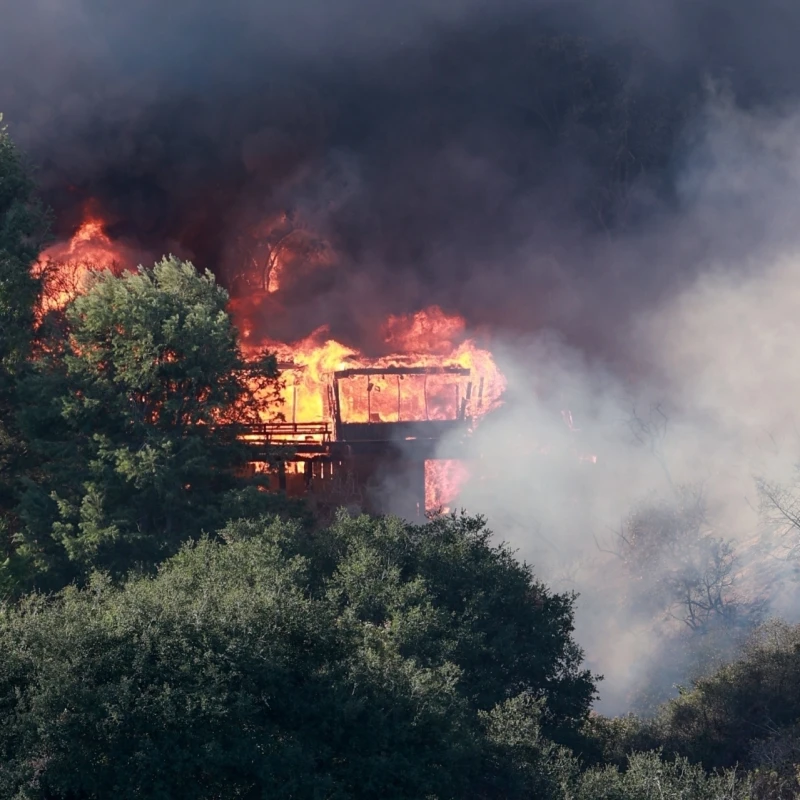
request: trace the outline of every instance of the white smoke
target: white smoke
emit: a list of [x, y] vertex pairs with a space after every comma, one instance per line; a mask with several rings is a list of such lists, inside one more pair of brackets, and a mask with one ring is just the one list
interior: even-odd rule
[[[796, 208], [800, 190], [800, 115], [795, 112], [774, 116], [738, 110], [729, 98], [714, 97], [698, 124], [682, 170], [680, 210], [650, 234], [609, 247], [609, 258], [640, 258], [643, 270], [675, 270], [700, 276], [620, 331], [640, 367], [632, 377], [590, 360], [549, 333], [503, 345], [497, 354], [510, 384], [506, 408], [482, 424], [475, 435], [474, 478], [464, 488], [458, 503], [472, 513], [485, 514], [498, 538], [511, 542], [553, 588], [578, 590], [577, 635], [593, 668], [604, 674], [599, 709], [612, 712], [626, 711], [634, 693], [649, 688], [662, 694], [684, 676], [662, 666], [664, 634], [681, 623], [665, 620], [663, 609], [645, 616], [630, 601], [642, 593], [611, 552], [621, 542], [615, 534], [633, 509], [644, 502], [676, 502], [681, 486], [701, 487], [706, 499], [708, 535], [733, 541], [739, 561], [734, 575], [740, 598], [755, 600], [768, 589], [772, 612], [797, 615], [797, 592], [788, 563], [781, 561], [759, 514], [755, 476], [786, 483], [800, 458], [800, 441], [796, 405], [800, 390], [800, 239]], [[674, 259], [694, 258], [693, 271]], [[592, 297], [582, 299], [590, 315]]]

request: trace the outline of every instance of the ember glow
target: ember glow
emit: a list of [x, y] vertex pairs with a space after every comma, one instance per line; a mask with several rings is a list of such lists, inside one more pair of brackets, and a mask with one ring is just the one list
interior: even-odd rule
[[468, 466], [462, 461], [450, 459], [426, 461], [425, 469], [426, 510], [445, 513], [453, 510], [452, 505], [457, 499], [461, 488], [469, 478], [470, 474]]
[[[342, 420], [349, 423], [381, 423], [455, 420], [466, 414], [474, 427], [489, 412], [499, 406], [506, 383], [490, 352], [481, 348], [471, 339], [456, 340], [464, 335], [464, 319], [447, 315], [436, 306], [407, 317], [391, 317], [384, 329], [384, 343], [397, 351], [381, 358], [368, 359], [356, 350], [327, 337], [327, 329], [321, 328], [306, 339], [290, 344], [266, 340], [256, 343], [246, 340], [245, 352], [257, 352], [265, 348], [277, 354], [284, 379], [281, 410], [286, 421], [293, 423], [321, 423], [306, 437], [321, 440], [326, 434], [322, 424], [332, 421], [334, 401], [332, 380], [335, 372], [363, 368], [388, 370], [385, 374], [355, 375], [340, 383], [339, 398]], [[469, 476], [466, 466], [453, 460], [428, 460], [425, 466], [425, 504], [427, 510], [447, 510], [458, 494], [459, 488]], [[434, 368], [462, 368], [465, 374], [397, 374], [396, 369]], [[265, 422], [274, 417], [276, 407], [266, 403], [261, 414]]]

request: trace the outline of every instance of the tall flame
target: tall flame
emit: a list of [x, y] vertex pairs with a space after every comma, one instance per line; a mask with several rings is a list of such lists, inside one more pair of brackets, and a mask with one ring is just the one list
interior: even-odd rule
[[[383, 341], [394, 352], [380, 358], [367, 358], [355, 349], [328, 337], [328, 329], [324, 326], [305, 339], [289, 344], [266, 340], [257, 346], [247, 340], [246, 353], [265, 348], [274, 352], [282, 365], [284, 384], [281, 390], [282, 412], [287, 421], [298, 423], [331, 421], [333, 409], [332, 379], [335, 372], [355, 368], [459, 367], [470, 372], [468, 376], [449, 374], [399, 375], [395, 373], [358, 375], [340, 383], [339, 406], [345, 422], [388, 422], [456, 419], [466, 408], [474, 426], [485, 415], [499, 406], [506, 382], [491, 353], [464, 336], [467, 324], [460, 316], [446, 314], [440, 307], [434, 306], [411, 315], [391, 317], [384, 326]], [[436, 460], [425, 462], [426, 510], [448, 510], [469, 475], [468, 467], [461, 462]], [[262, 418], [267, 421], [274, 416], [275, 406], [266, 401], [262, 410]]]
[[105, 231], [106, 222], [88, 203], [84, 220], [69, 240], [55, 244], [43, 252], [35, 269], [36, 275], [42, 279], [43, 287], [38, 310], [39, 317], [48, 312], [62, 309], [73, 299], [85, 289], [89, 276], [93, 271], [102, 270], [117, 271], [122, 268], [121, 248], [116, 247]]
[[449, 460], [430, 460], [425, 462], [425, 489], [426, 511], [446, 513], [452, 510], [451, 505], [457, 498], [462, 488], [471, 475], [468, 467], [463, 461]]
[[[498, 406], [506, 384], [490, 352], [479, 347], [474, 340], [466, 339], [457, 344], [453, 344], [453, 332], [463, 333], [466, 323], [459, 317], [447, 314], [435, 306], [410, 316], [391, 318], [385, 329], [385, 343], [394, 345], [392, 354], [369, 360], [356, 350], [327, 337], [327, 328], [321, 328], [305, 339], [289, 344], [266, 340], [255, 346], [248, 342], [246, 352], [265, 348], [274, 352], [282, 364], [285, 383], [283, 390], [284, 413], [293, 422], [315, 422], [330, 418], [328, 387], [334, 372], [352, 368], [428, 367], [451, 366], [469, 370], [472, 387], [468, 389], [464, 378], [460, 382], [450, 375], [374, 375], [353, 377], [341, 397], [342, 414], [349, 421], [416, 421], [455, 418], [460, 404], [469, 391], [471, 416], [476, 420]], [[264, 409], [265, 420], [271, 409]]]

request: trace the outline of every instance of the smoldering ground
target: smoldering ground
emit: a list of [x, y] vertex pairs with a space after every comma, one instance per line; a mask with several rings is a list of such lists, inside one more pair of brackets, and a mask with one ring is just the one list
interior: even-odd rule
[[[327, 323], [333, 336], [370, 352], [379, 321], [433, 304], [464, 315], [473, 330], [489, 332], [511, 382], [507, 408], [478, 431], [476, 451], [490, 477], [466, 487], [461, 502], [472, 511], [486, 511], [499, 535], [511, 540], [553, 581], [561, 574], [584, 593], [577, 622], [591, 659], [606, 674], [605, 707], [624, 707], [631, 686], [650, 671], [660, 632], [621, 601], [633, 591], [630, 576], [607, 569], [614, 558], [598, 550], [638, 501], [671, 494], [679, 483], [704, 485], [714, 532], [744, 544], [758, 525], [751, 476], [760, 470], [784, 475], [795, 458], [792, 355], [796, 188], [794, 104], [800, 55], [794, 41], [800, 8], [777, 0], [536, 3], [476, 0], [378, 5], [356, 0], [340, 3], [113, 3], [102, 0], [33, 0], [4, 9], [0, 38], [0, 105], [18, 141], [39, 166], [39, 181], [57, 213], [57, 235], [73, 231], [88, 197], [100, 203], [112, 235], [138, 251], [177, 251], [229, 281], [239, 241], [254, 221], [290, 207], [338, 253], [337, 267], [288, 285], [282, 309], [259, 320], [263, 334], [292, 341]], [[562, 421], [567, 408], [581, 431], [573, 434]]]

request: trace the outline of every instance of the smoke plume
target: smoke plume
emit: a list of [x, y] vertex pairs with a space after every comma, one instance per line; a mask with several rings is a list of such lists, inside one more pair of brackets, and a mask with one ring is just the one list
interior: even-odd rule
[[[482, 424], [474, 441], [475, 477], [459, 498], [467, 509], [483, 512], [539, 571], [581, 591], [578, 619], [580, 635], [596, 668], [606, 675], [600, 708], [617, 712], [628, 707], [632, 696], [646, 688], [664, 697], [692, 666], [689, 654], [675, 658], [675, 631], [686, 630], [685, 607], [645, 607], [665, 580], [675, 581], [676, 560], [655, 554], [641, 572], [626, 570], [632, 534], [631, 515], [658, 525], [661, 538], [671, 535], [658, 518], [665, 508], [680, 508], [688, 491], [702, 493], [702, 515], [691, 535], [729, 542], [734, 554], [724, 593], [733, 606], [744, 601], [759, 612], [798, 616], [796, 567], [782, 555], [796, 546], [797, 531], [765, 525], [756, 480], [793, 484], [798, 456], [796, 345], [800, 331], [795, 312], [800, 284], [800, 238], [792, 200], [800, 189], [798, 112], [742, 111], [729, 97], [709, 96], [703, 116], [698, 118], [695, 144], [678, 178], [680, 203], [671, 216], [604, 251], [610, 260], [642, 259], [653, 270], [681, 269], [692, 278], [660, 302], [631, 316], [622, 327], [637, 372], [624, 375], [567, 343], [552, 330], [509, 342], [501, 360], [514, 392], [504, 411]], [[727, 642], [715, 642], [720, 654], [735, 643], [731, 632]], [[568, 426], [558, 413], [569, 408]]]
[[[800, 55], [786, 37], [792, 20], [751, 0], [723, 5], [663, 0], [644, 4], [615, 0], [570, 3], [469, 0], [436, 3], [410, 2], [390, 11], [359, 0], [337, 3], [192, 2], [119, 4], [95, 0], [33, 0], [7, 10], [0, 38], [0, 103], [16, 137], [35, 162], [64, 237], [76, 227], [83, 199], [94, 198], [109, 218], [111, 235], [158, 254], [169, 249], [191, 257], [230, 285], [252, 222], [288, 208], [335, 248], [340, 261], [335, 272], [299, 279], [287, 308], [263, 323], [277, 339], [296, 340], [326, 322], [336, 337], [369, 348], [374, 332], [353, 320], [351, 297], [377, 319], [432, 303], [465, 315], [473, 326], [507, 327], [515, 333], [553, 326], [572, 342], [616, 352], [612, 323], [669, 291], [690, 270], [695, 259], [681, 258], [665, 272], [630, 259], [615, 265], [592, 235], [599, 229], [636, 228], [674, 202], [675, 172], [707, 73], [729, 82], [741, 102], [784, 102]], [[636, 161], [626, 165], [624, 148], [636, 150]]]

